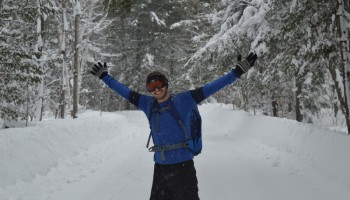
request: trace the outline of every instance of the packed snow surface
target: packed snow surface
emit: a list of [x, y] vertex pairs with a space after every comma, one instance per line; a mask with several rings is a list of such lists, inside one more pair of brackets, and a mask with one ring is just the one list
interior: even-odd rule
[[[0, 130], [0, 200], [134, 200], [149, 199], [153, 172], [153, 154], [148, 152], [145, 147], [149, 132], [148, 121], [142, 111], [106, 112], [102, 113], [91, 111], [80, 114], [78, 119], [50, 119], [32, 124], [26, 128], [12, 128]], [[206, 104], [199, 107], [203, 120], [203, 151], [195, 160], [199, 185], [199, 195], [202, 200], [234, 200], [350, 200], [350, 172], [349, 168], [350, 136], [315, 125], [296, 122], [292, 120], [263, 116], [257, 116], [241, 111], [236, 111], [218, 104]]]

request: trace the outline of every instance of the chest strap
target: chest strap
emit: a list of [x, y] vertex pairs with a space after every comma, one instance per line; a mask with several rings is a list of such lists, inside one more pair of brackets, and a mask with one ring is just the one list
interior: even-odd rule
[[187, 148], [189, 144], [187, 143], [189, 142], [182, 142], [182, 143], [166, 145], [158, 146], [154, 146], [149, 148], [148, 151], [151, 152], [161, 152], [160, 155], [161, 161], [164, 161], [165, 159], [165, 157], [164, 152], [166, 151], [182, 148]]

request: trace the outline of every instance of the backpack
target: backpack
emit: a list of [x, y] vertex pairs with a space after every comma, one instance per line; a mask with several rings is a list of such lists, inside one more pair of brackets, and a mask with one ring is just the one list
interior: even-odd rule
[[[163, 160], [165, 159], [164, 155], [164, 151], [172, 150], [180, 148], [188, 148], [192, 152], [194, 156], [196, 156], [201, 153], [202, 147], [202, 130], [201, 126], [202, 124], [202, 120], [197, 106], [191, 111], [190, 124], [190, 128], [191, 132], [189, 134], [185, 129], [184, 124], [174, 104], [174, 97], [171, 96], [172, 102], [169, 107], [165, 107], [160, 109], [157, 101], [154, 99], [150, 110], [150, 114], [148, 118], [150, 125], [151, 129], [151, 120], [154, 112], [163, 112], [167, 110], [171, 113], [171, 115], [177, 122], [186, 138], [184, 142], [176, 144], [171, 144], [160, 146], [154, 146], [149, 148], [149, 151], [152, 152], [161, 151], [161, 159]], [[149, 144], [152, 134], [152, 129], [146, 146], [148, 148]]]
[[192, 110], [191, 117], [191, 142], [189, 148], [195, 156], [196, 156], [201, 153], [202, 147], [202, 120], [197, 106]]

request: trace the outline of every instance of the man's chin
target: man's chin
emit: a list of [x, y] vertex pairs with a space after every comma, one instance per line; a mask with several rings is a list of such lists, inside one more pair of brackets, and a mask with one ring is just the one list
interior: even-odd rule
[[163, 92], [158, 95], [155, 95], [155, 97], [158, 101], [162, 101], [166, 100], [167, 95], [167, 91], [165, 92]]
[[155, 99], [162, 100], [164, 97], [165, 99], [166, 93], [163, 94], [162, 92], [161, 94], [154, 96], [157, 98]]

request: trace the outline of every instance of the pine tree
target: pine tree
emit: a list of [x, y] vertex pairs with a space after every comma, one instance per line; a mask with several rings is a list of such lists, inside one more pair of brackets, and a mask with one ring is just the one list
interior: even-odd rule
[[30, 113], [28, 109], [33, 106], [35, 86], [41, 81], [41, 75], [43, 71], [40, 66], [38, 60], [39, 52], [35, 51], [34, 44], [37, 44], [37, 37], [34, 24], [37, 22], [36, 13], [36, 8], [30, 5], [37, 5], [32, 1], [6, 1], [2, 1], [0, 20], [1, 20], [0, 27], [0, 87], [2, 88], [0, 94], [0, 117], [6, 119], [28, 118], [29, 115], [33, 116], [33, 113]]
[[[265, 16], [269, 10], [269, 5], [263, 1], [242, 2], [240, 1], [223, 1], [218, 6], [219, 11], [211, 15], [211, 20], [216, 32], [189, 60], [186, 64], [189, 71], [188, 78], [195, 74], [200, 74], [201, 78], [198, 82], [207, 82], [219, 76], [235, 67], [236, 59], [239, 55], [245, 56], [251, 51], [257, 52], [259, 56], [265, 54], [267, 50], [266, 38], [271, 31]], [[241, 87], [248, 87], [252, 94], [260, 93], [259, 88], [263, 88], [259, 84], [261, 81], [259, 66], [259, 61], [253, 70], [250, 71], [246, 80], [237, 82], [237, 85]], [[240, 105], [248, 109], [249, 101], [254, 99], [247, 93], [241, 93], [242, 96], [245, 96]], [[238, 91], [232, 88], [223, 97], [220, 101], [227, 99], [227, 95]], [[195, 86], [200, 83], [193, 81]], [[220, 93], [214, 97], [220, 98]], [[242, 88], [240, 91], [248, 92]], [[231, 99], [235, 96], [232, 94]]]
[[[201, 1], [172, 1], [141, 1], [137, 2], [131, 1], [130, 4], [124, 4], [123, 1], [112, 1], [116, 7], [110, 10], [115, 11], [112, 16], [114, 20], [112, 28], [105, 31], [102, 38], [100, 36], [99, 47], [109, 54], [96, 53], [95, 59], [106, 61], [110, 64], [110, 73], [118, 80], [134, 90], [142, 93], [146, 93], [144, 82], [146, 75], [152, 71], [157, 70], [164, 72], [170, 79], [170, 86], [177, 84], [176, 87], [171, 87], [173, 93], [189, 88], [183, 81], [179, 81], [180, 77], [185, 72], [183, 66], [194, 50], [194, 46], [191, 39], [200, 34], [196, 32], [196, 25], [203, 19], [197, 19], [197, 15], [204, 15], [200, 9], [204, 6]], [[106, 107], [111, 108], [131, 109], [130, 105], [121, 99], [119, 96], [112, 94], [107, 90], [102, 90], [104, 95], [103, 99], [108, 99]], [[94, 105], [98, 105], [96, 97]], [[199, 14], [193, 16], [193, 13]]]
[[280, 22], [283, 26], [274, 43], [276, 49], [280, 49], [270, 66], [275, 69], [278, 65], [278, 70], [287, 77], [288, 82], [293, 83], [294, 93], [296, 120], [299, 121], [308, 120], [303, 118], [308, 115], [312, 115], [317, 114], [325, 103], [318, 95], [324, 95], [325, 91], [324, 89], [326, 66], [324, 61], [328, 59], [328, 53], [334, 49], [335, 42], [334, 34], [328, 29], [332, 23], [332, 17], [335, 4], [327, 1], [317, 1], [317, 2], [305, 0], [306, 1], [299, 1], [295, 4], [292, 3], [287, 6], [288, 11]]

